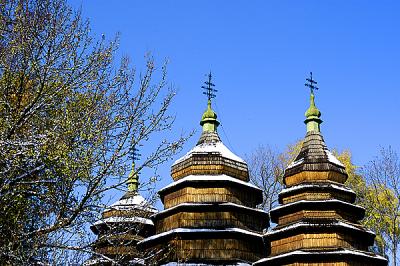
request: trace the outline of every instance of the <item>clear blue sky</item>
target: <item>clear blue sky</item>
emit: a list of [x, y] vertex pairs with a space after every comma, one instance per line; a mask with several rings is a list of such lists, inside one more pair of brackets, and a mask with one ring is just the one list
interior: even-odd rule
[[[303, 85], [308, 72], [312, 70], [320, 88], [316, 96], [316, 103], [322, 113], [322, 131], [328, 147], [352, 150], [354, 163], [360, 165], [365, 164], [377, 154], [380, 146], [392, 145], [400, 154], [399, 130], [400, 125], [400, 1], [355, 1], [351, 0], [335, 1], [283, 1], [221, 1], [209, 0], [195, 1], [149, 0], [143, 1], [69, 0], [74, 7], [82, 6], [84, 16], [90, 19], [94, 35], [112, 37], [117, 32], [121, 33], [120, 53], [130, 55], [133, 64], [142, 67], [143, 55], [149, 50], [160, 63], [166, 58], [170, 60], [169, 79], [179, 90], [172, 111], [176, 116], [175, 134], [197, 128], [197, 135], [185, 146], [183, 154], [193, 147], [199, 136], [201, 130], [198, 124], [207, 103], [200, 88], [207, 72], [212, 69], [218, 94], [215, 108], [224, 129], [220, 134], [225, 144], [241, 157], [248, 154], [260, 144], [269, 145], [281, 149], [305, 135], [304, 113], [308, 106], [309, 92]], [[170, 183], [169, 168], [172, 162], [168, 162], [160, 171], [164, 179], [158, 188]]]

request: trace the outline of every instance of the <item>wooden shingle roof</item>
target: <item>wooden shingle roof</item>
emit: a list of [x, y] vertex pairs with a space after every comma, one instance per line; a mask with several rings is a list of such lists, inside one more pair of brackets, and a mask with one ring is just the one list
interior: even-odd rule
[[306, 135], [300, 152], [294, 161], [286, 169], [284, 177], [291, 176], [298, 173], [305, 171], [332, 171], [347, 175], [344, 165], [336, 158], [332, 154], [328, 149], [324, 141], [323, 137], [321, 133], [316, 131], [309, 131]]

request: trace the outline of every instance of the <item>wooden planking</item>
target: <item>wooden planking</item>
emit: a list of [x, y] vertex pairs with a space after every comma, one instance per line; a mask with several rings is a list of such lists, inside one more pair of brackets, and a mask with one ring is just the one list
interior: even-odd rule
[[265, 216], [255, 216], [252, 214], [237, 213], [230, 211], [226, 211], [224, 212], [180, 212], [170, 216], [166, 217], [155, 222], [157, 233], [160, 233], [177, 228], [212, 228], [216, 229], [233, 228], [238, 228], [261, 232], [269, 221], [264, 221]]
[[172, 178], [176, 181], [186, 176], [191, 175], [214, 175], [225, 174], [239, 179], [245, 181], [249, 181], [249, 176], [247, 166], [245, 163], [235, 161], [215, 155], [208, 156], [200, 155], [195, 155], [171, 167], [171, 174]]
[[198, 260], [205, 261], [238, 261], [238, 260], [254, 262], [261, 258], [266, 254], [262, 246], [249, 240], [227, 239], [208, 239], [186, 240], [176, 239], [171, 241], [174, 252], [171, 253], [173, 261], [194, 261]]
[[138, 209], [126, 210], [109, 209], [105, 211], [104, 211], [102, 215], [103, 219], [111, 217], [139, 217], [148, 218], [155, 213], [153, 213], [143, 210]]
[[337, 219], [341, 220], [345, 220], [356, 223], [358, 221], [355, 217], [343, 210], [329, 210], [325, 211], [319, 210], [301, 210], [296, 212], [285, 215], [278, 218], [278, 223], [280, 226], [290, 224], [299, 221], [304, 220], [308, 220], [317, 219], [320, 221], [324, 219], [327, 220]]
[[305, 192], [285, 197], [282, 197], [282, 204], [286, 204], [302, 200], [319, 200], [336, 199], [341, 200], [347, 202], [352, 202], [352, 198], [350, 195], [336, 191], [323, 191], [319, 192], [315, 191], [314, 192], [310, 191], [311, 192]]
[[223, 174], [237, 178], [240, 180], [248, 182], [249, 178], [247, 170], [246, 171], [230, 167], [226, 165], [190, 165], [186, 167], [176, 171], [171, 174], [172, 178], [176, 181], [180, 179], [189, 175], [221, 175]]
[[215, 187], [203, 188], [185, 187], [169, 194], [165, 195], [164, 200], [164, 205], [166, 209], [170, 208], [182, 203], [202, 203], [225, 202], [230, 202], [242, 205], [249, 207], [254, 208], [256, 207], [257, 201], [258, 196], [253, 193], [248, 193], [248, 191], [243, 189], [238, 188], [226, 187]]
[[339, 183], [344, 184], [347, 178], [347, 175], [341, 173], [330, 171], [304, 171], [290, 176], [286, 176], [284, 181], [287, 187], [289, 187], [303, 183], [308, 182], [308, 183], [315, 182], [322, 182], [333, 181]]
[[113, 246], [109, 245], [111, 246], [99, 247], [101, 248], [95, 248], [95, 252], [109, 257], [118, 256], [128, 256], [132, 258], [136, 257], [140, 257], [143, 255], [133, 246], [128, 246], [130, 245], [123, 246], [117, 245]]
[[351, 248], [360, 250], [367, 251], [368, 246], [360, 241], [355, 237], [347, 235], [340, 233], [304, 233], [282, 239], [276, 240], [271, 241], [271, 256], [278, 255], [284, 253], [301, 249], [310, 249], [314, 250], [317, 249], [321, 251], [330, 249], [335, 248]]
[[367, 263], [363, 262], [357, 262], [349, 260], [350, 261], [343, 261], [342, 259], [340, 260], [336, 260], [329, 262], [314, 262], [308, 263], [304, 262], [285, 264], [281, 266], [376, 266], [374, 262]]

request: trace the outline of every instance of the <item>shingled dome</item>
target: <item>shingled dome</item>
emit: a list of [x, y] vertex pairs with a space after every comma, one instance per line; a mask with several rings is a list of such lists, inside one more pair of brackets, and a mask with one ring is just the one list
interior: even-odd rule
[[[159, 254], [158, 263], [168, 265], [174, 265], [181, 263], [188, 265], [248, 265], [266, 256], [262, 235], [263, 230], [269, 226], [269, 214], [255, 207], [262, 202], [262, 191], [248, 182], [249, 176], [246, 162], [228, 149], [221, 140], [217, 132], [218, 122], [211, 108], [211, 100], [209, 99], [207, 109], [202, 118], [201, 124], [203, 129], [201, 136], [195, 147], [172, 165], [171, 174], [174, 182], [159, 191], [160, 198], [166, 209], [153, 216], [157, 234], [140, 242], [140, 247], [147, 250], [154, 250], [153, 254]], [[162, 255], [155, 250], [162, 250], [165, 246], [171, 248]]]
[[[286, 168], [283, 179], [286, 186], [279, 194], [279, 201], [281, 205], [271, 210], [271, 221], [278, 225], [264, 235], [266, 242], [269, 246], [270, 253], [268, 257], [257, 261], [254, 265], [332, 266], [337, 265], [344, 266], [348, 265], [379, 266], [387, 265], [387, 259], [368, 251], [374, 242], [375, 234], [360, 224], [360, 220], [364, 218], [365, 210], [361, 207], [354, 204], [356, 194], [344, 184], [348, 177], [344, 166], [327, 148], [320, 130], [320, 112], [316, 107], [314, 101], [314, 93], [311, 89], [310, 107], [306, 113], [306, 120], [307, 132], [300, 152], [294, 161]], [[311, 77], [309, 87], [313, 89], [316, 83]]]
[[98, 236], [93, 245], [93, 251], [99, 255], [95, 255], [90, 259], [84, 263], [84, 266], [97, 266], [115, 265], [116, 262], [119, 265], [145, 265], [143, 253], [137, 250], [137, 243], [147, 237], [154, 234], [154, 226], [153, 222], [149, 217], [158, 211], [145, 199], [138, 193], [138, 177], [133, 164], [131, 173], [128, 178], [128, 191], [117, 201], [106, 208], [102, 214], [102, 218], [96, 222], [89, 228]]

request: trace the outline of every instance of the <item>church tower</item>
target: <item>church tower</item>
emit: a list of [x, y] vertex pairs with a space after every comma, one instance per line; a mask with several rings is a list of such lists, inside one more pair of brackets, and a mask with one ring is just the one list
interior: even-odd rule
[[311, 73], [306, 86], [311, 88], [310, 105], [305, 114], [306, 118], [305, 122], [307, 130], [300, 153], [292, 163], [286, 168], [283, 179], [286, 186], [279, 194], [279, 201], [281, 205], [270, 211], [271, 221], [278, 225], [265, 235], [266, 242], [270, 244], [270, 253], [269, 257], [259, 260], [254, 265], [328, 266], [382, 266], [387, 265], [387, 259], [367, 251], [374, 242], [375, 234], [362, 226], [359, 222], [364, 216], [366, 210], [354, 204], [356, 197], [355, 193], [344, 185], [348, 177], [344, 166], [327, 148], [320, 130], [321, 114], [315, 104], [314, 90], [318, 89]]
[[[212, 100], [215, 96], [216, 91], [211, 81], [211, 72], [203, 87], [208, 99], [207, 108], [201, 119], [202, 133], [195, 147], [172, 165], [171, 174], [174, 182], [159, 191], [160, 198], [164, 205], [165, 209], [152, 217], [156, 228], [156, 234], [140, 242], [140, 247], [147, 250], [155, 250], [154, 254], [159, 257], [158, 264], [164, 264], [173, 265], [181, 263], [188, 265], [250, 265], [266, 255], [262, 237], [263, 230], [269, 226], [269, 217], [267, 213], [255, 207], [262, 202], [262, 190], [249, 183], [249, 176], [246, 162], [231, 152], [222, 142], [217, 131], [219, 124], [216, 113], [212, 110]], [[156, 251], [168, 247], [163, 253]]]
[[97, 240], [93, 243], [93, 251], [100, 255], [95, 255], [89, 260], [84, 263], [84, 266], [128, 265], [144, 265], [144, 257], [143, 253], [137, 250], [137, 243], [150, 235], [154, 234], [154, 225], [150, 217], [158, 211], [138, 193], [138, 175], [133, 162], [131, 171], [127, 181], [128, 187], [128, 191], [123, 195], [121, 199], [106, 208], [102, 214], [102, 218], [91, 226], [91, 230], [98, 236]]

